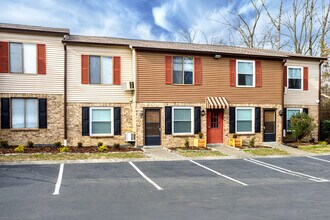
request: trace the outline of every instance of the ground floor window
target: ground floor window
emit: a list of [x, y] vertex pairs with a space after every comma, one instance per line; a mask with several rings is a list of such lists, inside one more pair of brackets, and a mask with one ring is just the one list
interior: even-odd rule
[[300, 108], [287, 108], [287, 114], [286, 112], [287, 117], [286, 122], [287, 130], [290, 131], [291, 129], [290, 130], [291, 126], [291, 121], [290, 121], [291, 119], [294, 115], [302, 112], [302, 109]]
[[236, 110], [236, 133], [254, 133], [254, 108], [252, 107], [237, 107]]
[[11, 118], [12, 128], [38, 128], [38, 99], [31, 99], [17, 98], [13, 98], [11, 101], [11, 107], [12, 111]]
[[191, 107], [173, 107], [173, 132], [171, 133], [176, 134], [193, 134], [193, 108]]
[[90, 111], [90, 135], [93, 136], [113, 135], [113, 124], [114, 126], [113, 119], [113, 108], [111, 107], [92, 107]]

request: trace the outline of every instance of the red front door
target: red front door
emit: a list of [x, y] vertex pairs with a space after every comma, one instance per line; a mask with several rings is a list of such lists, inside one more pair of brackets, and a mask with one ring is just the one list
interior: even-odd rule
[[208, 109], [207, 112], [207, 143], [211, 144], [214, 143], [223, 143], [223, 110], [221, 109]]

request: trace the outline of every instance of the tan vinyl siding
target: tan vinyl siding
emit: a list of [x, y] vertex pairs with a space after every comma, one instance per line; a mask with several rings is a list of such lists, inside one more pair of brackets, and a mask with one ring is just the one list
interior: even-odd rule
[[287, 104], [293, 105], [297, 104], [302, 105], [317, 105], [316, 101], [320, 98], [318, 97], [319, 93], [319, 62], [317, 61], [311, 61], [299, 59], [288, 59], [285, 65], [289, 66], [308, 67], [308, 89], [307, 91], [301, 90], [287, 90], [287, 94], [284, 95], [284, 103]]
[[[132, 92], [128, 91], [123, 91], [123, 86], [122, 86], [125, 81], [133, 81], [132, 72], [132, 53], [130, 47], [116, 47], [89, 45], [67, 45], [68, 59], [68, 102], [78, 102], [111, 103], [109, 102], [126, 103], [132, 101]], [[86, 55], [115, 56], [121, 56], [121, 85], [111, 85], [81, 84], [81, 54]]]
[[0, 32], [0, 41], [11, 42], [27, 43], [46, 44], [46, 75], [32, 74], [20, 74], [4, 73], [0, 73], [0, 93], [16, 93], [51, 94], [64, 94], [64, 48], [62, 42], [63, 37], [59, 36], [39, 35], [11, 33]]
[[260, 104], [270, 103], [277, 104], [281, 104], [282, 100], [282, 61], [278, 60], [261, 60], [262, 70], [262, 87], [256, 88], [238, 88], [229, 86], [229, 58], [224, 57], [220, 59], [214, 59], [213, 56], [197, 56], [202, 58], [202, 86], [180, 85], [165, 85], [165, 54], [139, 51], [137, 54], [138, 63], [137, 68], [137, 88], [138, 102], [191, 102], [200, 103], [205, 102], [205, 97], [211, 96], [226, 97], [229, 102], [233, 104], [247, 104], [251, 103]]

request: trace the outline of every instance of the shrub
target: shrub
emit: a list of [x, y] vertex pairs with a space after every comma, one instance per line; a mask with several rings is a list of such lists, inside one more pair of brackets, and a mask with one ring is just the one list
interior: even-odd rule
[[327, 138], [324, 140], [328, 143], [330, 143], [330, 137], [328, 138]]
[[98, 142], [97, 145], [98, 147], [103, 146], [103, 142]]
[[329, 143], [326, 141], [321, 141], [320, 140], [319, 145], [325, 146]]
[[188, 138], [186, 138], [184, 144], [184, 145], [187, 149], [190, 145]]
[[255, 138], [253, 137], [249, 142], [249, 146], [252, 147], [256, 146], [255, 145]]
[[26, 146], [30, 148], [33, 148], [34, 147], [34, 143], [32, 141], [28, 141]]
[[69, 152], [69, 148], [66, 146], [62, 146], [64, 147], [60, 147], [59, 150], [60, 153]]
[[23, 153], [24, 152], [24, 148], [26, 148], [22, 145], [20, 145], [14, 149], [14, 152], [17, 153]]
[[198, 133], [199, 139], [203, 139], [204, 135], [202, 132], [200, 132]]
[[83, 143], [82, 142], [78, 142], [77, 145], [79, 148], [83, 146]]
[[8, 141], [1, 139], [0, 140], [0, 147], [3, 148], [8, 148], [9, 146]]
[[103, 146], [99, 146], [98, 149], [98, 151], [101, 152], [108, 151], [109, 150], [107, 146], [101, 145]]
[[114, 145], [113, 143], [114, 148], [119, 149], [120, 148], [120, 144], [115, 142]]
[[[321, 126], [320, 124], [321, 128], [321, 140], [326, 140], [326, 139], [330, 140], [330, 120], [321, 120]], [[327, 141], [328, 143], [330, 142], [328, 141]]]
[[292, 134], [297, 140], [299, 142], [304, 138], [311, 135], [312, 132], [316, 126], [312, 117], [305, 113], [298, 113], [294, 115], [293, 115], [290, 120], [291, 122], [291, 126]]
[[56, 148], [60, 148], [62, 145], [62, 143], [60, 142], [55, 142], [54, 145]]

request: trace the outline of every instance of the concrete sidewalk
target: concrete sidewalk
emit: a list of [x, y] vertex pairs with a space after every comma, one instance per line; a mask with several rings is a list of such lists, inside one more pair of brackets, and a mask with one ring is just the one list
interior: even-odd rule
[[213, 150], [220, 151], [220, 152], [228, 155], [234, 158], [247, 158], [254, 157], [250, 154], [246, 153], [243, 151], [233, 147], [228, 147], [223, 145], [219, 145], [217, 146], [211, 147]]
[[309, 156], [318, 155], [316, 154], [300, 150], [296, 148], [286, 146], [282, 144], [274, 143], [268, 143], [264, 145], [266, 145], [271, 146], [269, 147], [277, 148], [281, 150], [283, 150], [287, 152], [293, 156]]
[[154, 160], [165, 160], [163, 161], [170, 160], [184, 160], [185, 158], [177, 154], [171, 153], [170, 150], [160, 146], [157, 146], [153, 147], [144, 147], [143, 150], [148, 156]]

